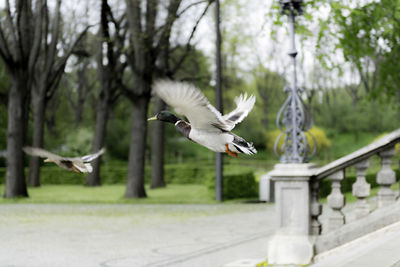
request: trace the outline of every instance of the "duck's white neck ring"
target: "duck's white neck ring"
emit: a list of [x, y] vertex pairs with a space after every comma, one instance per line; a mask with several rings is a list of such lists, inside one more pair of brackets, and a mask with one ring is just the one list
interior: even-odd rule
[[178, 124], [183, 120], [178, 120], [175, 124], [176, 127], [177, 125]]

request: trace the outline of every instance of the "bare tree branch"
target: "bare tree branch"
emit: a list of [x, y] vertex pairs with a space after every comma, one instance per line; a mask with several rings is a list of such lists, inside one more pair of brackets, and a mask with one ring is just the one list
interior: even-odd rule
[[79, 42], [80, 42], [87, 32], [89, 28], [93, 27], [93, 25], [88, 25], [79, 35], [78, 37], [72, 45], [69, 50], [63, 57], [60, 62], [58, 68], [56, 68], [56, 73], [57, 73], [62, 69], [63, 72], [66, 63], [72, 53]]
[[[49, 36], [49, 29], [50, 25], [49, 20], [49, 12], [47, 4], [47, 0], [44, 5], [44, 19], [45, 31], [44, 36]], [[45, 57], [47, 57], [49, 48], [49, 43], [48, 45], [47, 39], [44, 43], [44, 53]]]
[[14, 63], [12, 56], [12, 55], [9, 50], [8, 45], [8, 44], [5, 38], [4, 33], [1, 27], [0, 28], [0, 51], [1, 55], [3, 58], [6, 64], [11, 65]]
[[150, 46], [151, 48], [153, 37], [154, 39], [155, 25], [156, 14], [157, 12], [158, 0], [147, 0], [146, 5], [146, 31], [145, 29], [146, 35], [146, 44]]
[[[11, 13], [11, 9], [10, 5], [9, 0], [6, 0], [6, 18], [8, 25], [8, 26], [10, 29], [10, 33], [11, 39], [13, 43], [11, 46], [11, 47], [15, 47], [14, 48], [16, 53], [17, 49], [18, 45], [17, 37], [16, 35], [17, 31], [14, 26], [13, 21], [13, 17]], [[17, 57], [17, 55], [15, 52], [15, 55], [13, 56]]]
[[44, 88], [46, 95], [47, 100], [50, 100], [53, 96], [58, 87], [58, 86], [63, 75], [66, 63], [65, 61], [63, 64], [63, 65], [55, 67], [55, 70], [53, 74], [52, 72], [51, 78], [46, 85], [46, 87]]
[[196, 22], [194, 26], [186, 44], [186, 49], [185, 53], [181, 56], [174, 68], [172, 69], [172, 73], [175, 73], [181, 66], [184, 61], [188, 55], [190, 51], [191, 47], [190, 43], [194, 36], [194, 34], [201, 20], [205, 15], [206, 14], [208, 9], [212, 3], [213, 1], [214, 0], [210, 0], [208, 3], [208, 4], [201, 15]]
[[17, 1], [17, 22], [16, 20], [17, 25], [18, 39], [18, 43], [16, 46], [16, 51], [18, 51], [16, 54], [16, 58], [19, 59], [23, 59], [28, 53], [30, 47], [29, 42], [30, 44], [30, 28], [31, 24], [30, 19], [32, 14], [30, 13], [32, 9], [29, 9], [29, 5], [30, 1]]
[[61, 0], [57, 0], [57, 1], [54, 14], [54, 18], [52, 24], [51, 42], [49, 46], [49, 54], [48, 54], [45, 62], [44, 71], [44, 75], [45, 79], [48, 79], [51, 74], [56, 57], [57, 49], [57, 44], [59, 35], [60, 21], [60, 8]]
[[177, 17], [179, 17], [191, 8], [200, 4], [208, 2], [212, 2], [215, 0], [203, 0], [201, 1], [195, 2], [190, 4], [186, 7], [179, 13], [178, 12]]
[[[126, 0], [127, 4], [127, 10], [128, 14], [129, 26], [131, 29], [131, 40], [134, 48], [140, 50], [138, 51], [142, 51], [143, 43], [142, 29], [141, 22], [141, 10], [140, 5], [141, 1], [137, 0]], [[137, 57], [135, 54], [135, 58], [137, 61]]]
[[37, 7], [36, 7], [39, 12], [36, 16], [35, 21], [34, 38], [32, 47], [30, 55], [29, 54], [28, 67], [29, 71], [32, 73], [35, 67], [38, 58], [40, 53], [41, 48], [40, 50], [42, 39], [42, 33], [43, 23], [42, 25], [43, 20], [42, 17], [45, 6], [41, 1], [37, 1]]

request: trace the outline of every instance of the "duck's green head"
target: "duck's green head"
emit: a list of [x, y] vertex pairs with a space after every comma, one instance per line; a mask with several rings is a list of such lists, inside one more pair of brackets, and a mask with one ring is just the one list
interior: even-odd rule
[[174, 124], [181, 119], [172, 113], [168, 111], [160, 111], [160, 112], [155, 115], [155, 116], [148, 119], [148, 121], [152, 120], [156, 120], [173, 123]]

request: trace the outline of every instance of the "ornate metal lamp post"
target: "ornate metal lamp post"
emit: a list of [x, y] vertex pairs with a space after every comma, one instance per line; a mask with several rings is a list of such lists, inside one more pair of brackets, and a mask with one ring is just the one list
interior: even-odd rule
[[[307, 138], [304, 132], [310, 127], [311, 123], [310, 116], [304, 111], [302, 101], [300, 97], [301, 89], [297, 87], [296, 66], [296, 57], [297, 53], [295, 45], [295, 16], [302, 14], [302, 0], [280, 0], [281, 8], [281, 13], [288, 15], [290, 26], [291, 48], [289, 52], [291, 59], [293, 68], [290, 86], [285, 87], [284, 91], [288, 93], [288, 97], [278, 114], [277, 119], [277, 126], [281, 128], [283, 133], [278, 137], [275, 143], [275, 152], [281, 154], [281, 164], [276, 164], [274, 168], [270, 173], [272, 179], [275, 183], [274, 189], [275, 193], [275, 203], [278, 225], [278, 229], [274, 235], [270, 240], [268, 248], [268, 263], [274, 265], [280, 266], [284, 265], [297, 266], [310, 263], [314, 255], [313, 241], [310, 237], [311, 221], [311, 188], [315, 196], [318, 185], [311, 186], [312, 175], [314, 174], [316, 165], [311, 163], [305, 164], [309, 158], [309, 147], [307, 143]], [[284, 143], [278, 148], [278, 144], [282, 137], [284, 137]]]
[[[291, 58], [293, 69], [290, 84], [291, 85], [284, 88], [284, 92], [289, 94], [287, 99], [277, 115], [276, 124], [283, 132], [276, 138], [274, 149], [276, 154], [280, 155], [280, 161], [283, 163], [300, 163], [307, 162], [310, 157], [309, 153], [310, 151], [304, 131], [308, 130], [311, 126], [311, 120], [309, 115], [304, 110], [302, 101], [299, 94], [303, 90], [297, 86], [296, 60], [297, 52], [295, 42], [295, 17], [302, 14], [302, 0], [280, 0], [281, 8], [281, 14], [286, 14], [289, 18], [289, 26], [291, 43], [291, 47], [288, 54]], [[278, 147], [279, 141], [284, 137], [284, 143]], [[316, 147], [314, 144], [314, 150], [312, 154], [315, 152]]]

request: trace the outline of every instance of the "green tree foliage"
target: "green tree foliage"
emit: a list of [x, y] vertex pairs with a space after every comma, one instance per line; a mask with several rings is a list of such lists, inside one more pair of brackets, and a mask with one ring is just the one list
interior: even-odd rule
[[[203, 90], [209, 91], [214, 89], [210, 86], [211, 76], [212, 76], [211, 72], [209, 59], [202, 51], [197, 49], [193, 46], [190, 46], [189, 51], [184, 60], [182, 64], [182, 67], [177, 70], [174, 75], [174, 79], [187, 81], [192, 83]], [[187, 47], [181, 46], [176, 46], [173, 50], [171, 55], [169, 59], [172, 66], [177, 64], [177, 59], [180, 59], [186, 52]]]
[[400, 66], [400, 2], [397, 0], [382, 0], [380, 1], [375, 1], [353, 8], [342, 4], [342, 1], [333, 1], [331, 4], [331, 14], [337, 30], [335, 34], [339, 42], [336, 48], [342, 50], [346, 61], [350, 62], [356, 66], [366, 90], [376, 96], [382, 93], [389, 95], [393, 95], [399, 92], [399, 84], [400, 78], [398, 74], [398, 70]]
[[256, 88], [258, 96], [257, 107], [261, 109], [262, 113], [261, 115], [262, 117], [261, 122], [264, 128], [275, 128], [276, 115], [285, 100], [286, 96], [283, 89], [287, 82], [283, 76], [275, 72], [271, 71], [260, 65], [253, 72], [253, 79], [251, 83], [251, 86]]
[[[400, 92], [400, 78], [397, 72], [400, 66], [400, 1], [396, 0], [362, 1], [344, 1], [340, 0], [324, 1], [311, 0], [303, 3], [304, 14], [296, 18], [296, 33], [300, 40], [302, 45], [309, 45], [308, 49], [314, 49], [315, 55], [326, 70], [330, 71], [337, 70], [341, 76], [348, 71], [348, 66], [344, 62], [348, 63], [357, 70], [356, 79], [358, 75], [364, 90], [368, 91], [368, 96], [372, 99], [378, 97], [382, 100], [395, 96], [399, 102]], [[286, 16], [279, 15], [279, 2], [275, 1], [268, 14], [273, 23], [271, 38], [275, 38], [286, 21]]]
[[313, 103], [313, 112], [315, 124], [334, 132], [339, 133], [359, 133], [363, 132], [380, 133], [396, 129], [400, 123], [399, 114], [396, 103], [382, 103], [376, 100], [366, 99], [364, 92], [363, 100], [358, 102], [356, 106], [352, 105], [351, 99], [344, 89], [337, 88], [335, 89], [328, 89], [322, 94], [320, 100], [316, 99]]

